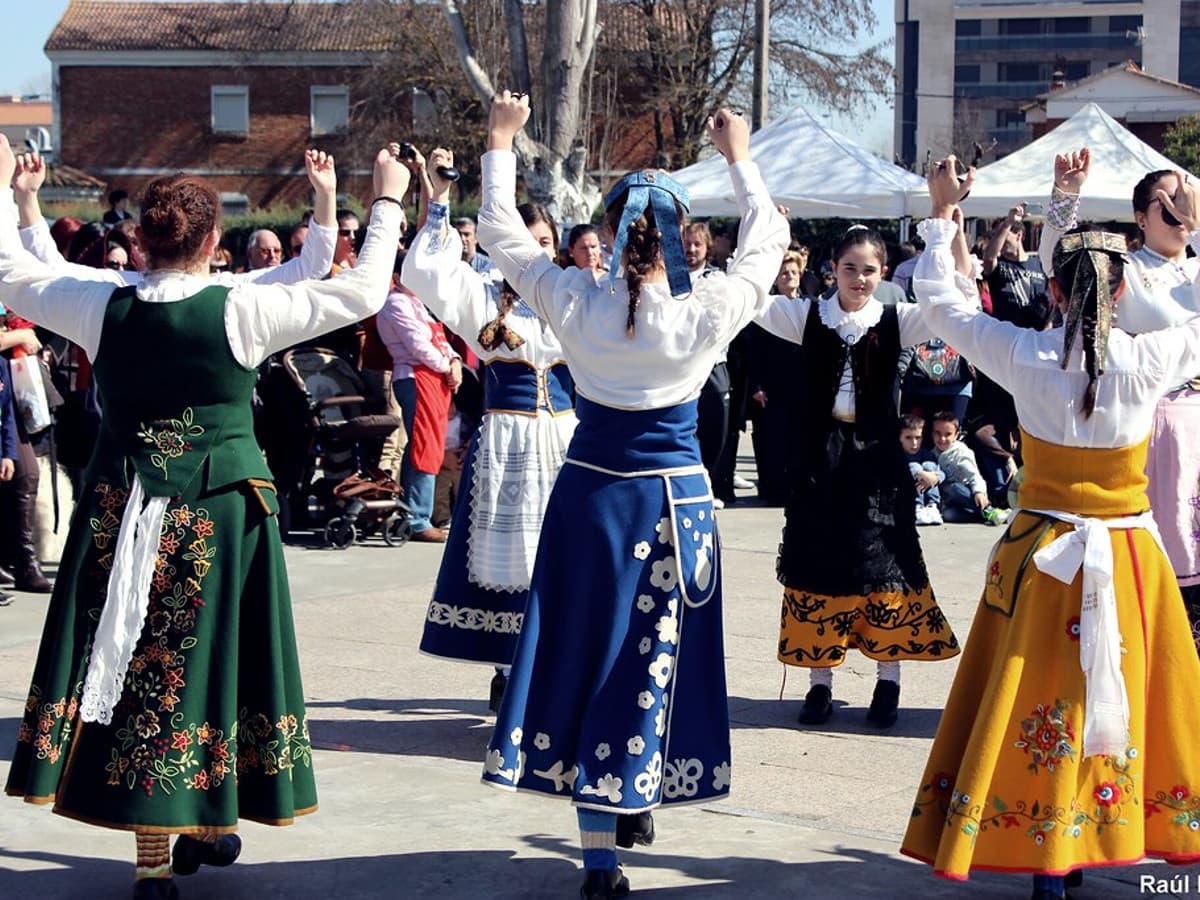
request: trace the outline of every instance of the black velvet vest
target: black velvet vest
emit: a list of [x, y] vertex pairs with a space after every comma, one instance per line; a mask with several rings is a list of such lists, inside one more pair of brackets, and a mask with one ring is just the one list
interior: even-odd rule
[[896, 398], [897, 362], [900, 351], [898, 316], [895, 306], [885, 306], [880, 321], [853, 345], [847, 345], [836, 331], [821, 323], [818, 300], [810, 308], [803, 341], [807, 392], [806, 431], [813, 439], [819, 440], [823, 452], [825, 425], [830, 417], [847, 356], [850, 360], [854, 383], [856, 411], [855, 436], [861, 441], [889, 439], [898, 442], [897, 422], [898, 414]]

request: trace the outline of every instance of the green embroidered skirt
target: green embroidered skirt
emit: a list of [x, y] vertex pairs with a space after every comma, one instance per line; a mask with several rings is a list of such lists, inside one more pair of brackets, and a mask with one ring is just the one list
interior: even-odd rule
[[280, 826], [316, 809], [316, 792], [287, 581], [273, 492], [266, 483], [243, 482], [212, 491], [196, 490], [170, 502], [165, 513], [146, 620], [110, 725], [79, 721], [78, 710], [91, 644], [103, 605], [128, 490], [103, 483], [90, 486], [76, 509], [50, 605], [6, 790], [33, 803], [54, 803], [55, 812], [91, 823], [120, 829], [186, 833], [235, 831], [239, 817]]

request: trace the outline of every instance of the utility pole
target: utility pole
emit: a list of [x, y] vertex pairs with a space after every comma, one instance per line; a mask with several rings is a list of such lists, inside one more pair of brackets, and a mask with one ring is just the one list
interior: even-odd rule
[[770, 11], [769, 0], [755, 0], [755, 36], [753, 78], [753, 94], [751, 122], [752, 131], [756, 131], [764, 125], [768, 115], [768, 88]]

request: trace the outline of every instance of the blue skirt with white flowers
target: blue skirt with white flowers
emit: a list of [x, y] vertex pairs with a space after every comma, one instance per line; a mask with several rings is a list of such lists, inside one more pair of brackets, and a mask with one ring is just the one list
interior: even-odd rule
[[662, 804], [706, 802], [726, 796], [730, 781], [730, 747], [723, 651], [719, 548], [709, 485], [695, 440], [696, 402], [649, 411], [616, 410], [579, 398], [576, 407], [579, 423], [546, 511], [526, 612], [509, 681], [487, 754], [483, 781], [493, 786], [565, 797], [582, 807], [625, 813], [650, 809]]

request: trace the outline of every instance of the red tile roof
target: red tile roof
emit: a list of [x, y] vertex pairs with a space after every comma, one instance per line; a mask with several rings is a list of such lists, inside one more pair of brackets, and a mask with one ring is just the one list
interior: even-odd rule
[[[405, 3], [390, 10], [380, 3], [352, 2], [131, 2], [125, 0], [73, 0], [46, 42], [45, 50], [140, 51], [165, 50], [243, 52], [377, 52], [403, 46], [404, 32], [387, 26], [389, 22], [401, 23], [406, 15], [436, 16], [440, 28], [446, 28], [442, 6], [430, 3], [419, 10]], [[624, 2], [604, 2], [598, 14], [602, 24], [601, 47], [621, 51], [646, 50], [643, 13], [636, 5]], [[682, 32], [683, 13], [664, 10], [661, 15]], [[541, 19], [539, 6], [527, 6], [531, 31]]]

